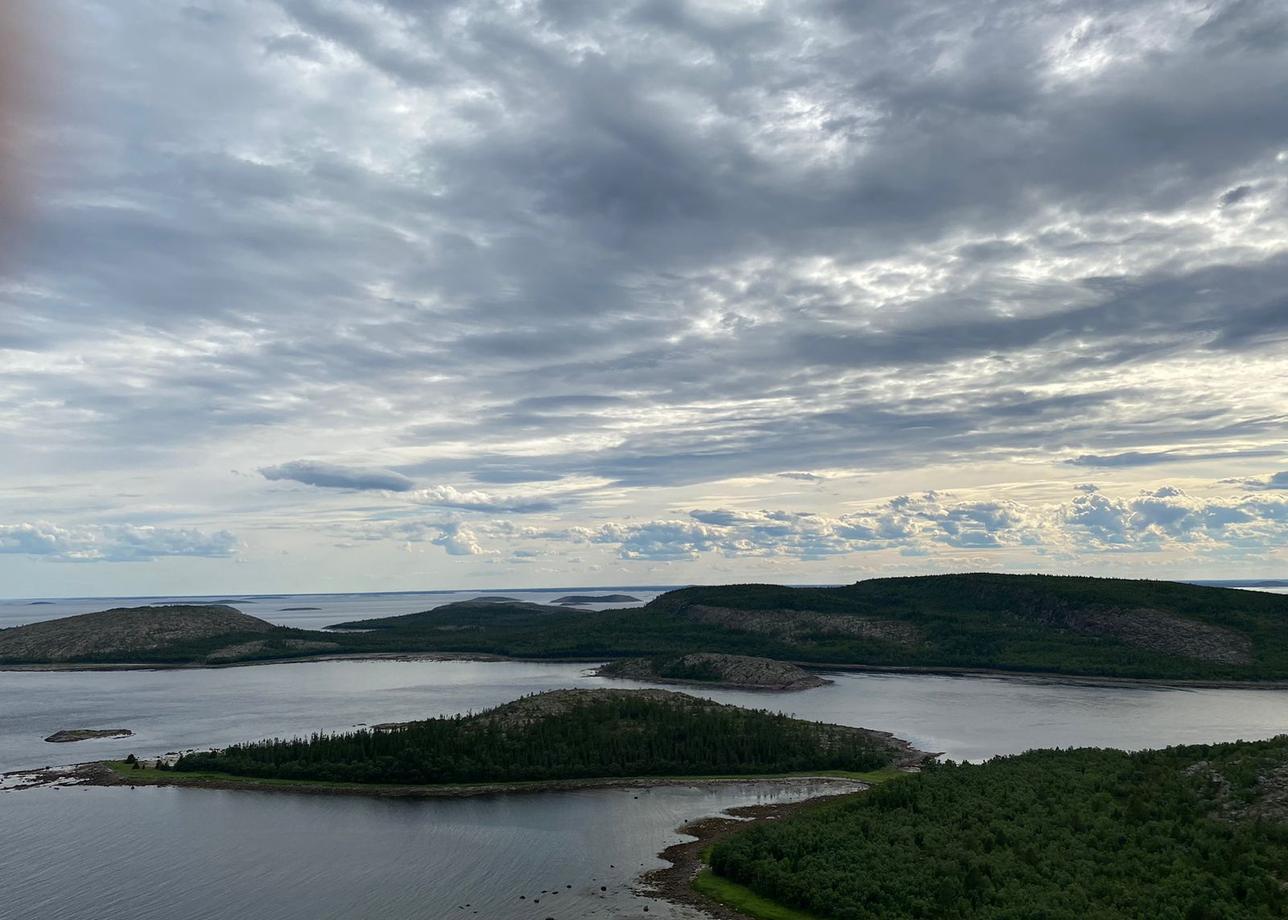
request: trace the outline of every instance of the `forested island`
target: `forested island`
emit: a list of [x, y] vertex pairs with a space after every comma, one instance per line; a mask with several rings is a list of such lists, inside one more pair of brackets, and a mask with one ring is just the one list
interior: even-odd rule
[[623, 658], [671, 659], [698, 653], [721, 653], [820, 666], [851, 666], [922, 670], [983, 670], [1159, 680], [1288, 681], [1288, 596], [1172, 582], [1037, 575], [966, 574], [868, 580], [833, 588], [744, 585], [687, 588], [669, 592], [640, 607], [597, 611], [492, 597], [453, 603], [409, 615], [351, 621], [321, 632], [278, 627], [227, 607], [150, 607], [108, 611], [0, 630], [0, 666], [217, 665], [289, 658], [420, 653], [599, 661]]
[[[177, 782], [215, 777], [346, 784], [430, 786], [448, 784], [489, 784], [646, 777], [739, 777], [809, 773], [850, 775], [918, 763], [926, 756], [886, 733], [795, 719], [784, 715], [726, 705], [666, 690], [551, 690], [475, 714], [402, 723], [375, 730], [251, 742], [217, 750], [184, 754], [173, 765], [150, 771], [147, 780]], [[123, 779], [142, 781], [130, 769]]]
[[976, 765], [936, 765], [835, 803], [808, 808], [781, 820], [761, 823], [716, 844], [709, 854], [714, 876], [701, 878], [698, 886], [719, 896], [724, 878], [821, 920], [896, 920], [930, 917], [1082, 919], [1090, 917], [1175, 918], [1202, 920], [1288, 917], [1288, 735], [1268, 741], [1180, 747], [1131, 754], [1105, 749], [1041, 750]]

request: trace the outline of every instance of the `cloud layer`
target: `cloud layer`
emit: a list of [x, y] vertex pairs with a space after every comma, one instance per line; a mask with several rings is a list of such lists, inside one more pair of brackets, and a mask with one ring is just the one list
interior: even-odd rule
[[[661, 0], [605, 5], [536, 0], [500, 5], [392, 0], [201, 0], [159, 7], [141, 0], [59, 0], [47, 38], [61, 93], [32, 123], [34, 204], [0, 286], [0, 440], [0, 522], [49, 521], [61, 528], [147, 527], [237, 534], [239, 570], [206, 575], [306, 588], [316, 575], [395, 586], [507, 580], [506, 560], [520, 559], [549, 584], [585, 582], [589, 565], [615, 565], [614, 582], [713, 554], [746, 566], [712, 575], [817, 580], [817, 566], [933, 566], [999, 547], [1018, 562], [1094, 567], [1095, 552], [1150, 543], [1182, 574], [1201, 533], [1228, 550], [1228, 565], [1282, 565], [1219, 536], [1267, 526], [1246, 495], [1275, 492], [1288, 457], [1288, 12], [1271, 0], [846, 4], [814, 0], [746, 4]], [[1170, 485], [1254, 518], [1177, 532], [1150, 523], [1140, 495]], [[393, 548], [351, 534], [426, 519], [439, 546], [412, 572]], [[33, 552], [2, 560], [13, 591], [57, 592]], [[519, 514], [541, 533], [597, 533], [583, 544], [528, 545], [493, 522]], [[1092, 473], [1109, 483], [1076, 506], [1060, 495]], [[125, 584], [86, 576], [84, 591]]]

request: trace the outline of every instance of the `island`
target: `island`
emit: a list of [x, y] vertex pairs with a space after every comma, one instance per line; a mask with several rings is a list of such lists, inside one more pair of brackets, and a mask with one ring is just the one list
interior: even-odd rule
[[740, 830], [726, 826], [724, 839], [697, 844], [708, 850], [710, 867], [694, 883], [699, 891], [722, 902], [741, 905], [752, 916], [902, 920], [920, 917], [1042, 917], [1060, 920], [1094, 917], [1241, 918], [1288, 916], [1288, 734], [1271, 740], [1180, 747], [1132, 753], [1106, 749], [1040, 750], [978, 764], [930, 764], [921, 774], [903, 776], [864, 792]]
[[102, 738], [118, 738], [129, 737], [134, 734], [132, 730], [120, 728], [114, 729], [78, 729], [60, 730], [45, 738], [46, 743], [69, 743]]
[[297, 656], [337, 651], [342, 647], [322, 633], [282, 628], [224, 605], [161, 605], [121, 608], [37, 622], [0, 631], [0, 664], [60, 665], [129, 663], [150, 664], [215, 664]]
[[1288, 683], [1288, 596], [1175, 582], [1065, 576], [973, 574], [871, 579], [836, 587], [741, 585], [693, 587], [670, 591], [641, 606], [595, 610], [492, 596], [457, 602], [406, 615], [349, 621], [320, 631], [278, 627], [227, 606], [161, 606], [117, 609], [0, 630], [0, 667], [217, 666], [316, 657], [424, 655], [601, 662], [630, 658], [673, 658], [709, 652], [774, 660], [819, 669], [851, 668], [942, 673], [985, 673], [1180, 682], [1211, 685]]
[[173, 764], [163, 760], [150, 767], [137, 759], [79, 768], [81, 779], [104, 784], [214, 785], [223, 788], [274, 788], [387, 795], [453, 795], [586, 785], [649, 785], [680, 781], [806, 776], [861, 781], [875, 773], [914, 768], [931, 756], [884, 732], [801, 720], [762, 710], [751, 710], [665, 690], [583, 689], [551, 691], [529, 696], [477, 714], [380, 725], [380, 729], [250, 742], [218, 750], [182, 754]]
[[692, 684], [726, 688], [772, 691], [794, 691], [828, 685], [831, 681], [810, 673], [795, 665], [770, 659], [708, 652], [700, 652], [681, 656], [667, 657], [619, 659], [597, 668], [597, 676], [657, 683]]
[[565, 606], [575, 606], [591, 604], [610, 604], [641, 603], [640, 599], [630, 595], [622, 594], [609, 594], [605, 595], [568, 595], [555, 600], [553, 604]]

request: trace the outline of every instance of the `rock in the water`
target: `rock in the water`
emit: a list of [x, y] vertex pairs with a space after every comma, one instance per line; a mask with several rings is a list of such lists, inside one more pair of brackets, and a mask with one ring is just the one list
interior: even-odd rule
[[56, 743], [66, 743], [101, 738], [119, 738], [128, 737], [134, 734], [131, 730], [122, 728], [93, 730], [89, 729], [60, 730], [45, 738], [45, 742]]

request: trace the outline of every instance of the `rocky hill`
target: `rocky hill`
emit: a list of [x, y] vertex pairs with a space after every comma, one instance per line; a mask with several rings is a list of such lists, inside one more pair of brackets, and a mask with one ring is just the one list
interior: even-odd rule
[[62, 618], [0, 630], [0, 664], [44, 664], [166, 660], [217, 663], [253, 658], [262, 653], [297, 654], [319, 653], [337, 645], [297, 638], [296, 634], [225, 605], [164, 605], [120, 608]]
[[719, 687], [773, 691], [795, 691], [826, 685], [829, 681], [787, 662], [757, 657], [701, 652], [673, 657], [621, 659], [604, 665], [596, 672], [599, 676], [653, 682], [706, 685]]

